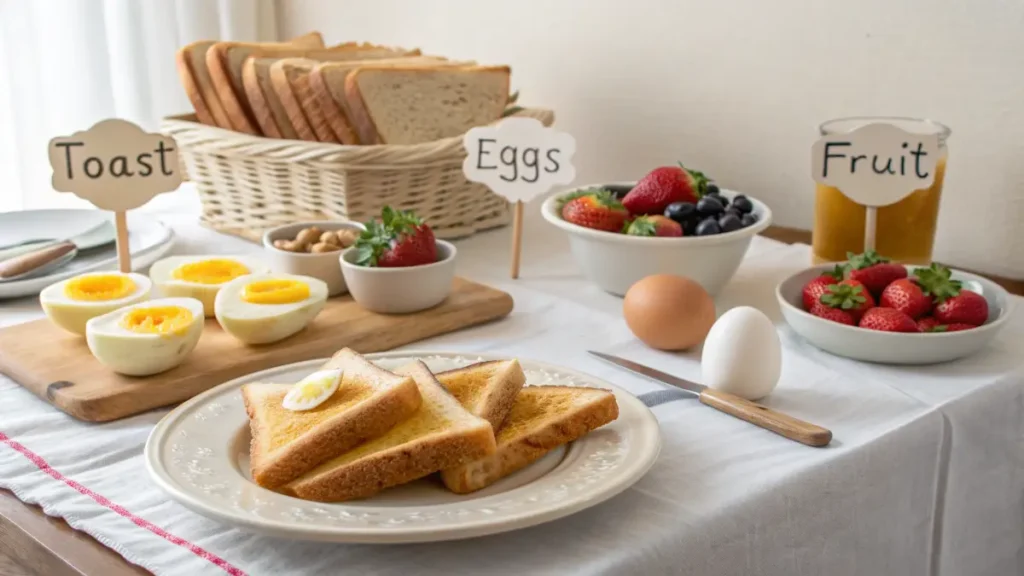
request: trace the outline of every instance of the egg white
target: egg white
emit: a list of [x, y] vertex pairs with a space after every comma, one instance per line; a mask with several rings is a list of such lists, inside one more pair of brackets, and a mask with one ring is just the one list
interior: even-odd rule
[[[322, 309], [328, 297], [328, 288], [325, 282], [312, 277], [286, 274], [265, 274], [239, 277], [225, 284], [217, 295], [215, 303], [215, 315], [222, 328], [236, 338], [246, 344], [265, 344], [279, 341], [298, 332], [311, 322]], [[297, 302], [280, 304], [256, 304], [244, 301], [242, 297], [246, 285], [253, 282], [275, 279], [288, 279], [301, 281], [309, 286], [309, 296]]]
[[149, 276], [159, 293], [163, 297], [179, 297], [194, 298], [203, 302], [205, 317], [214, 317], [215, 301], [218, 292], [227, 283], [215, 284], [207, 284], [174, 278], [174, 271], [184, 265], [206, 260], [231, 260], [237, 262], [248, 269], [250, 274], [265, 274], [271, 272], [271, 268], [258, 259], [248, 256], [234, 255], [192, 255], [188, 256], [174, 256], [162, 259], [154, 263], [150, 269]]
[[[144, 301], [149, 298], [152, 287], [152, 281], [142, 274], [108, 271], [83, 274], [58, 282], [47, 287], [40, 292], [40, 303], [47, 317], [56, 325], [74, 334], [82, 335], [86, 334], [86, 325], [89, 320], [129, 305]], [[135, 288], [130, 294], [117, 299], [93, 301], [74, 300], [65, 293], [66, 286], [74, 280], [96, 276], [126, 276], [134, 282]]]
[[[147, 376], [168, 370], [181, 364], [197, 345], [205, 323], [202, 304], [199, 300], [190, 298], [162, 298], [132, 305], [89, 320], [86, 329], [87, 344], [94, 357], [101, 363], [117, 373], [133, 376]], [[121, 326], [122, 319], [129, 313], [139, 308], [177, 306], [190, 311], [192, 318], [186, 330], [179, 334], [152, 334], [138, 333]]]

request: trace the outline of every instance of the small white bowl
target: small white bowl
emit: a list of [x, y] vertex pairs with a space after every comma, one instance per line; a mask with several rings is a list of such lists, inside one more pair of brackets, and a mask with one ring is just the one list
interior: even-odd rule
[[[988, 301], [989, 319], [983, 326], [969, 330], [933, 333], [894, 333], [857, 328], [817, 317], [802, 309], [802, 289], [811, 279], [833, 268], [834, 263], [812, 267], [789, 277], [777, 286], [776, 294], [783, 317], [795, 332], [815, 346], [833, 354], [857, 360], [889, 364], [921, 365], [950, 361], [970, 355], [980, 350], [1004, 327], [1011, 311], [1011, 303], [1005, 289], [988, 279], [953, 269], [951, 277], [964, 283], [964, 287], [980, 294]], [[910, 275], [919, 266], [907, 266]]]
[[450, 242], [435, 240], [439, 260], [434, 263], [417, 266], [388, 268], [362, 266], [354, 263], [357, 252], [353, 247], [342, 252], [340, 259], [341, 268], [353, 299], [365, 309], [382, 314], [402, 314], [420, 311], [440, 304], [450, 294], [455, 274], [456, 248]]
[[338, 261], [340, 251], [321, 253], [300, 253], [283, 250], [274, 247], [273, 242], [280, 239], [294, 240], [297, 234], [303, 229], [315, 226], [324, 231], [332, 231], [350, 229], [361, 232], [366, 229], [362, 223], [347, 221], [310, 221], [276, 227], [265, 232], [262, 239], [267, 262], [273, 271], [279, 273], [309, 276], [322, 280], [327, 284], [329, 297], [344, 294], [348, 289]]
[[[761, 202], [748, 196], [753, 205], [758, 221], [751, 226], [734, 231], [710, 236], [694, 236], [677, 238], [632, 236], [590, 229], [565, 221], [557, 208], [560, 198], [577, 191], [609, 185], [635, 185], [629, 182], [587, 185], [554, 195], [543, 203], [542, 212], [545, 219], [569, 234], [571, 251], [587, 277], [607, 292], [621, 296], [638, 280], [654, 274], [670, 274], [684, 276], [697, 282], [712, 296], [716, 295], [728, 282], [736, 272], [753, 237], [771, 224], [772, 216], [770, 209]], [[730, 200], [740, 193], [721, 189], [721, 194]]]

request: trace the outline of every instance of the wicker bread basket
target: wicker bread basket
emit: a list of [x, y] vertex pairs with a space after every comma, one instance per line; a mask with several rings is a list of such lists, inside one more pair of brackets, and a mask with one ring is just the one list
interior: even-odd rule
[[[348, 219], [363, 222], [378, 216], [384, 205], [414, 211], [429, 223], [438, 238], [464, 237], [485, 229], [507, 224], [511, 219], [509, 203], [480, 184], [465, 180], [461, 166], [466, 155], [461, 136], [417, 145], [346, 146], [335, 144], [257, 137], [200, 124], [193, 114], [164, 118], [160, 130], [176, 139], [185, 174], [197, 187], [202, 203], [201, 223], [216, 230], [258, 242], [266, 229], [300, 221]], [[541, 109], [524, 109], [515, 115], [534, 117], [549, 126], [554, 121], [553, 111]]]

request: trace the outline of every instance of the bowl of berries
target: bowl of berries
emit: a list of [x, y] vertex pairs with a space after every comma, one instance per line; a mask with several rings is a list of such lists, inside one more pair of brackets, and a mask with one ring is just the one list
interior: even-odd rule
[[792, 276], [777, 285], [776, 293], [783, 317], [798, 334], [817, 347], [834, 354], [858, 360], [891, 364], [929, 364], [950, 361], [973, 354], [985, 346], [1007, 322], [1011, 305], [1006, 291], [996, 283], [979, 276], [933, 264], [927, 267], [893, 263], [871, 251], [860, 254], [848, 254], [848, 262], [812, 267]]
[[654, 274], [669, 274], [685, 276], [697, 282], [713, 297], [735, 274], [753, 237], [771, 224], [771, 211], [760, 201], [733, 191], [722, 189], [703, 174], [680, 166], [658, 167], [636, 183], [623, 182], [585, 186], [552, 196], [542, 205], [542, 213], [547, 221], [568, 233], [571, 250], [586, 276], [607, 292], [621, 296], [638, 280]]

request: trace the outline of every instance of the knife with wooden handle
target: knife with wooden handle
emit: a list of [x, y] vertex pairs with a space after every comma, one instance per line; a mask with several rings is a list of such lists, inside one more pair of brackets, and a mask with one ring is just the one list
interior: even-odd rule
[[730, 415], [790, 439], [812, 447], [820, 447], [827, 446], [833, 437], [831, 431], [776, 411], [764, 406], [729, 393], [709, 388], [703, 385], [680, 378], [622, 358], [594, 351], [588, 351], [592, 355], [642, 376], [692, 393], [704, 404]]
[[59, 259], [76, 249], [76, 245], [70, 241], [65, 241], [5, 260], [0, 263], [0, 280], [12, 278], [37, 269], [49, 263]]

